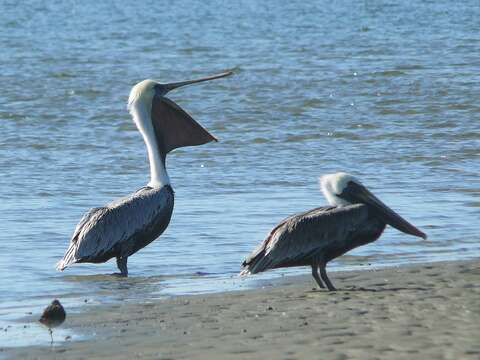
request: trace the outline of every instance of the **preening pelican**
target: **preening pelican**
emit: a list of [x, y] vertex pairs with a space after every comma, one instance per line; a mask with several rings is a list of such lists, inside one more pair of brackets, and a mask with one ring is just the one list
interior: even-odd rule
[[320, 178], [321, 190], [331, 206], [321, 207], [299, 214], [288, 217], [277, 225], [258, 248], [243, 262], [241, 275], [253, 274], [271, 269], [298, 266], [312, 266], [312, 275], [320, 287], [324, 288], [322, 280], [330, 291], [336, 290], [326, 274], [326, 266], [328, 262], [359, 246], [370, 243], [378, 239], [383, 232], [387, 224], [405, 233], [426, 239], [426, 235], [389, 208], [369, 191], [354, 176], [344, 173], [337, 173], [324, 176]]
[[163, 233], [170, 221], [174, 204], [174, 195], [165, 166], [166, 155], [174, 148], [204, 144], [217, 140], [173, 101], [165, 97], [168, 92], [179, 87], [191, 84], [220, 78], [231, 75], [231, 71], [200, 79], [166, 84], [162, 84], [152, 80], [145, 80], [135, 85], [131, 90], [128, 102], [128, 109], [146, 144], [150, 167], [151, 178], [148, 184], [131, 195], [113, 202], [103, 207], [94, 208], [85, 214], [75, 229], [68, 248], [63, 259], [57, 265], [57, 270], [63, 271], [69, 265], [82, 262], [101, 263], [115, 257], [121, 276], [128, 276], [127, 262], [128, 257], [147, 245]]

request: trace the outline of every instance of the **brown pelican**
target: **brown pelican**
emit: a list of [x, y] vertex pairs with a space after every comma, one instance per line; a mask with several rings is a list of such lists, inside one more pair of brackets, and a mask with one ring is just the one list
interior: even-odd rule
[[128, 276], [127, 263], [128, 257], [147, 245], [163, 233], [170, 221], [174, 204], [174, 195], [165, 166], [166, 155], [174, 148], [204, 144], [217, 140], [173, 101], [164, 96], [170, 91], [185, 85], [221, 78], [233, 74], [230, 72], [224, 73], [200, 79], [166, 84], [162, 84], [152, 80], [144, 80], [134, 86], [131, 91], [128, 102], [128, 108], [132, 117], [146, 144], [150, 166], [151, 178], [148, 184], [131, 195], [113, 202], [103, 207], [94, 208], [85, 214], [75, 229], [68, 248], [63, 259], [57, 265], [57, 270], [63, 271], [69, 265], [82, 262], [101, 263], [115, 257], [121, 276]]
[[321, 177], [320, 182], [322, 191], [331, 206], [319, 207], [306, 212], [294, 215], [285, 219], [274, 228], [260, 246], [254, 250], [242, 264], [244, 268], [240, 275], [254, 274], [271, 269], [298, 266], [311, 266], [313, 276], [320, 287], [324, 289], [323, 280], [330, 291], [336, 290], [326, 274], [326, 266], [328, 262], [359, 246], [367, 244], [378, 239], [384, 230], [387, 224], [405, 233], [426, 239], [426, 235], [401, 217], [377, 198], [368, 190], [354, 176], [344, 173], [337, 173]]

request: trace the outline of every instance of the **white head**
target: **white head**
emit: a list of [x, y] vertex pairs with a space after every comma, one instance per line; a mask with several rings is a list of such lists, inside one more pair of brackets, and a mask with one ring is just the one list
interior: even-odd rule
[[331, 206], [346, 206], [351, 204], [349, 201], [339, 196], [343, 193], [349, 182], [353, 182], [361, 185], [361, 182], [353, 176], [349, 174], [342, 172], [331, 174], [322, 176], [319, 180], [322, 192]]
[[159, 83], [153, 80], [147, 79], [138, 83], [131, 89], [128, 101], [128, 109], [132, 112], [133, 107], [140, 102], [146, 105], [151, 104], [154, 97], [156, 93], [156, 85], [159, 85]]
[[386, 223], [403, 232], [412, 235], [426, 239], [426, 235], [395, 212], [386, 205], [362, 185], [360, 181], [350, 174], [342, 172], [323, 176], [320, 179], [321, 190], [331, 206], [346, 206], [354, 204], [363, 204], [367, 206], [369, 210], [369, 216], [376, 216]]

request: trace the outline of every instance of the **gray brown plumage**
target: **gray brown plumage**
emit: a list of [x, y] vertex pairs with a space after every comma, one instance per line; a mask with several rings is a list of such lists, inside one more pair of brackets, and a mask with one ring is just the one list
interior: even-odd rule
[[117, 258], [117, 265], [123, 275], [128, 275], [127, 258], [160, 236], [169, 224], [174, 204], [174, 194], [171, 186], [167, 185], [160, 188], [145, 187], [139, 190], [130, 197], [116, 201], [104, 207], [91, 209], [82, 219], [75, 229], [69, 248], [61, 262], [57, 266], [57, 270], [62, 270], [70, 264], [87, 262], [100, 263], [107, 261], [113, 257]]
[[242, 275], [253, 274], [272, 269], [299, 266], [310, 266], [312, 270], [312, 275], [320, 287], [324, 288], [323, 281], [329, 290], [336, 290], [326, 273], [326, 266], [328, 262], [359, 246], [373, 242], [379, 238], [388, 224], [405, 233], [425, 238], [426, 235], [402, 218], [372, 194], [352, 176], [344, 173], [339, 173], [326, 176], [322, 178], [322, 190], [332, 206], [321, 207], [288, 217], [275, 227], [261, 244], [243, 263]]
[[51, 338], [51, 343], [53, 343], [53, 333], [52, 329], [61, 325], [65, 321], [66, 317], [66, 313], [64, 309], [59, 300], [55, 299], [50, 305], [45, 308], [39, 320], [39, 322], [48, 328]]
[[166, 157], [169, 152], [179, 147], [201, 145], [217, 139], [207, 131], [179, 106], [164, 96], [171, 90], [186, 85], [229, 76], [231, 71], [210, 77], [176, 83], [162, 84], [152, 80], [144, 80], [133, 87], [130, 93], [128, 107], [133, 119], [144, 139], [150, 164], [151, 178], [147, 185], [128, 197], [115, 201], [103, 207], [94, 208], [87, 212], [76, 227], [68, 248], [62, 260], [58, 262], [56, 268], [61, 271], [74, 263], [101, 263], [115, 257], [121, 276], [128, 276], [127, 259], [161, 235], [169, 224], [174, 206], [174, 193], [165, 166]]

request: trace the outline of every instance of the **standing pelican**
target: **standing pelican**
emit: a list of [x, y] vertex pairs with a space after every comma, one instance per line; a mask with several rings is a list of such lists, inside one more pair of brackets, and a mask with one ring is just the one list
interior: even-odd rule
[[217, 140], [175, 103], [164, 96], [170, 91], [185, 85], [216, 79], [231, 75], [231, 71], [200, 79], [167, 84], [163, 84], [150, 80], [141, 81], [132, 88], [128, 102], [128, 108], [132, 117], [146, 144], [150, 166], [151, 179], [149, 183], [128, 197], [113, 202], [103, 207], [95, 208], [86, 213], [77, 226], [74, 232], [64, 258], [57, 265], [57, 270], [63, 271], [69, 265], [82, 262], [101, 263], [115, 257], [121, 276], [128, 276], [127, 261], [129, 257], [161, 235], [169, 224], [174, 204], [174, 193], [165, 166], [166, 155], [174, 148], [204, 144]]
[[328, 262], [359, 246], [370, 243], [378, 239], [383, 232], [387, 224], [405, 233], [426, 239], [426, 235], [401, 217], [382, 202], [369, 191], [353, 176], [345, 173], [337, 173], [321, 177], [320, 182], [322, 191], [331, 206], [321, 207], [286, 218], [272, 230], [263, 242], [242, 264], [244, 268], [240, 275], [254, 274], [271, 269], [298, 266], [311, 266], [313, 276], [320, 287], [324, 289], [323, 280], [330, 291], [336, 290], [326, 274], [326, 266]]

